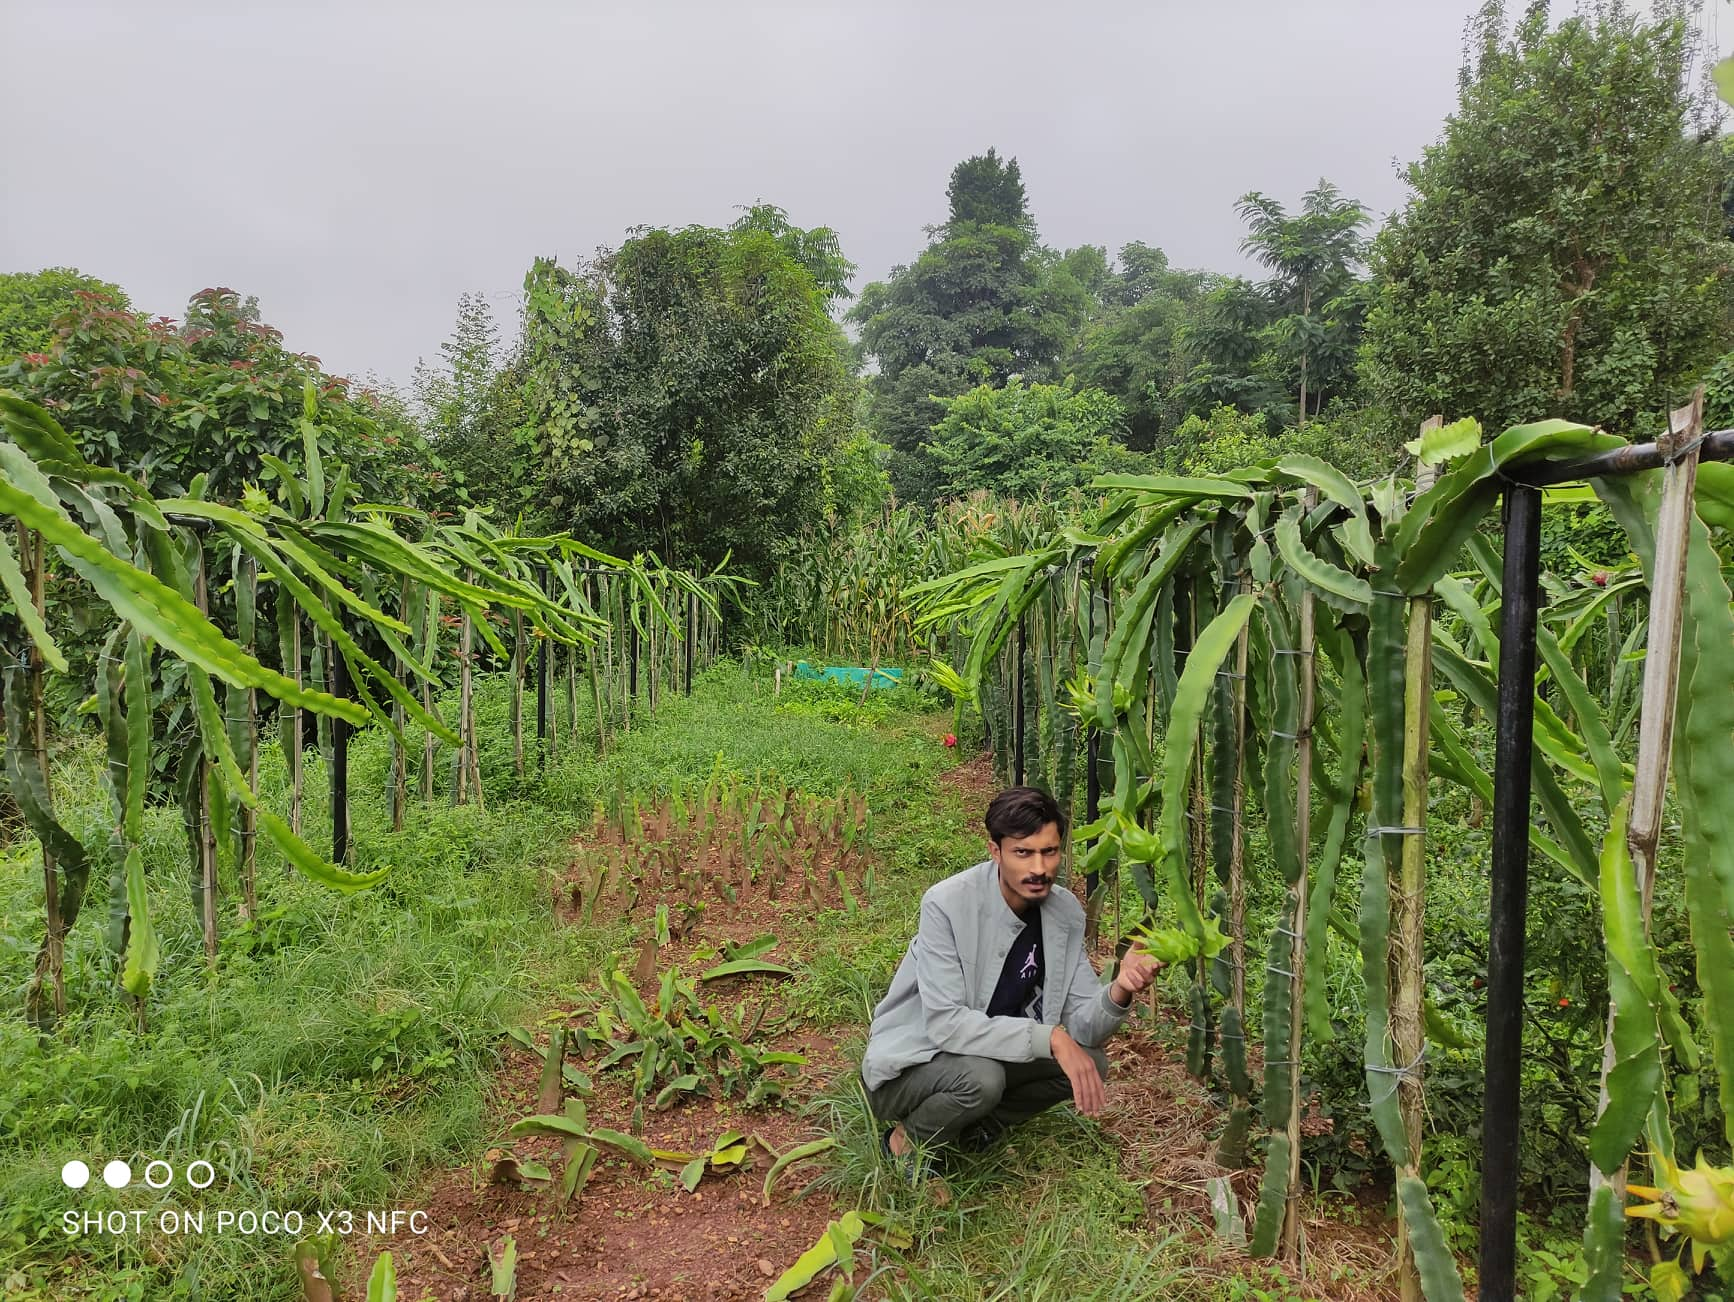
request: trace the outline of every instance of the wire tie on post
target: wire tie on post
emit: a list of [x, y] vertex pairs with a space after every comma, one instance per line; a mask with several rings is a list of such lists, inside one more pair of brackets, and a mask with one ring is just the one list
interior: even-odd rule
[[1284, 976], [1294, 980], [1296, 974], [1290, 971], [1276, 967], [1273, 965], [1267, 965], [1266, 972]]
[[1364, 838], [1386, 835], [1425, 835], [1425, 828], [1421, 827], [1395, 826], [1375, 826], [1366, 827]]
[[1274, 934], [1279, 934], [1288, 936], [1293, 939], [1298, 940], [1303, 939], [1300, 934], [1283, 927], [1278, 927], [1273, 929]]
[[1276, 738], [1299, 741], [1304, 734], [1298, 733], [1291, 733], [1273, 729], [1270, 734], [1272, 737]]
[[1247, 674], [1223, 670], [1219, 670], [1215, 676], [1219, 678], [1224, 678], [1238, 680], [1247, 678]]
[[1418, 1077], [1427, 1052], [1426, 1046], [1423, 1046], [1416, 1056], [1408, 1065], [1400, 1067], [1365, 1064], [1366, 1072], [1390, 1076], [1392, 1080], [1390, 1088], [1377, 1102], [1382, 1103], [1390, 1099], [1397, 1091], [1403, 1079]]
[[1675, 464], [1703, 446], [1710, 436], [1710, 431], [1704, 431], [1694, 438], [1673, 449], [1666, 456], [1664, 461], [1668, 464]]
[[1407, 599], [1411, 595], [1400, 591], [1373, 589], [1373, 595], [1403, 599]]
[[1272, 654], [1280, 656], [1289, 656], [1310, 657], [1314, 655], [1313, 650], [1306, 650], [1295, 648], [1274, 648]]

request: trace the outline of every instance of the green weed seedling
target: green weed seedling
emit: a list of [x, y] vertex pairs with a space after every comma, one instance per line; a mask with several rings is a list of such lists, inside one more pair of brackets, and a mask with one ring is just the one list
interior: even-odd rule
[[[740, 1097], [750, 1107], [778, 1101], [783, 1087], [766, 1069], [780, 1065], [805, 1065], [804, 1056], [765, 1050], [753, 1043], [767, 1008], [761, 1001], [749, 1023], [739, 1011], [731, 1013], [700, 999], [694, 984], [673, 967], [662, 974], [654, 1006], [647, 1006], [630, 980], [616, 969], [605, 973], [587, 1011], [591, 1021], [577, 1032], [586, 1051], [599, 1055], [595, 1069], [598, 1073], [620, 1068], [631, 1069], [633, 1096], [641, 1107], [648, 1101], [656, 1111], [671, 1107], [684, 1096], [703, 1093], [718, 1099]], [[756, 965], [760, 960], [737, 960]]]
[[743, 1131], [733, 1130], [720, 1135], [709, 1150], [701, 1152], [674, 1150], [650, 1150], [657, 1162], [678, 1168], [680, 1185], [689, 1193], [694, 1192], [707, 1170], [718, 1172], [739, 1171], [747, 1165], [752, 1145]]

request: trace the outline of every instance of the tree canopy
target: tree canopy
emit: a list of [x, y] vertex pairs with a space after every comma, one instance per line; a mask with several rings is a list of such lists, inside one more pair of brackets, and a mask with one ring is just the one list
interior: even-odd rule
[[1249, 225], [1245, 245], [1272, 273], [1266, 284], [1172, 267], [1162, 249], [1141, 241], [1127, 242], [1112, 260], [1103, 246], [1086, 245], [1063, 251], [1041, 245], [1018, 163], [991, 150], [956, 165], [947, 188], [948, 216], [915, 261], [865, 288], [847, 319], [859, 327], [861, 352], [872, 362], [870, 422], [890, 448], [892, 481], [903, 496], [928, 501], [949, 489], [924, 440], [943, 421], [947, 401], [980, 384], [1005, 385], [1013, 376], [1041, 385], [1072, 377], [1115, 398], [1123, 414], [1115, 437], [1133, 450], [1156, 450], [1186, 417], [1227, 405], [1282, 425], [1303, 411], [1311, 416], [1354, 389], [1365, 294], [1361, 277], [1366, 209], [1323, 180], [1291, 216], [1277, 200], [1256, 191], [1243, 197], [1238, 212]]
[[1043, 330], [1036, 294], [1035, 230], [1017, 159], [1003, 159], [993, 149], [957, 164], [947, 189], [949, 216], [912, 265], [896, 267], [887, 281], [869, 284], [847, 318], [860, 327], [861, 349], [878, 367], [870, 382], [874, 423], [880, 438], [893, 449], [892, 479], [900, 494], [929, 497], [934, 486], [919, 450], [925, 435], [943, 415], [942, 401], [980, 383], [1003, 383], [1014, 374], [1040, 373], [1060, 352], [1053, 335]]
[[945, 402], [945, 414], [935, 426], [926, 445], [936, 470], [940, 497], [957, 497], [979, 488], [1029, 501], [1041, 501], [1084, 485], [1105, 471], [1135, 468], [1139, 460], [1118, 441], [1123, 416], [1117, 400], [1098, 389], [1038, 383], [1027, 385], [1015, 378], [1000, 386], [983, 384]]
[[1685, 15], [1665, 4], [1654, 21], [1606, 4], [1549, 28], [1545, 6], [1535, 6], [1508, 32], [1501, 5], [1484, 8], [1454, 113], [1441, 140], [1407, 171], [1414, 197], [1376, 239], [1372, 263], [1378, 284], [1368, 322], [1365, 371], [1375, 397], [1410, 423], [1435, 410], [1474, 416], [1493, 431], [1541, 412], [1625, 430], [1652, 418], [1700, 374], [1726, 341], [1729, 306], [1721, 150], [1693, 74], [1695, 37]]
[[769, 565], [781, 541], [826, 512], [832, 455], [855, 428], [856, 384], [848, 369], [846, 340], [827, 312], [830, 290], [817, 284], [803, 254], [824, 246], [824, 238], [747, 221], [726, 229], [646, 230], [574, 272], [542, 259], [530, 272], [522, 338], [507, 382], [522, 385], [524, 424], [500, 437], [525, 461], [533, 516], [623, 551], [652, 550], [673, 564], [711, 565], [730, 555], [750, 572]]
[[257, 301], [227, 288], [208, 288], [192, 296], [183, 321], [143, 315], [75, 273], [47, 272], [44, 293], [24, 288], [18, 296], [60, 302], [46, 346], [0, 365], [0, 384], [49, 409], [79, 443], [86, 458], [138, 477], [162, 497], [184, 494], [201, 475], [209, 499], [238, 502], [247, 487], [276, 479], [273, 458], [294, 469], [305, 464], [303, 416], [313, 416], [323, 452], [341, 459], [372, 501], [436, 500], [446, 488], [418, 430], [387, 403], [323, 371], [317, 358], [285, 349], [280, 332], [263, 321]]
[[1368, 219], [1364, 205], [1342, 196], [1332, 183], [1323, 179], [1303, 197], [1301, 210], [1291, 216], [1276, 199], [1256, 191], [1243, 196], [1236, 209], [1249, 228], [1241, 247], [1272, 273], [1264, 292], [1272, 313], [1266, 336], [1279, 367], [1298, 389], [1297, 410], [1300, 423], [1329, 396], [1346, 391], [1354, 383], [1354, 364], [1364, 308], [1358, 276], [1364, 253], [1363, 231]]
[[499, 330], [485, 296], [468, 292], [459, 297], [454, 335], [440, 345], [440, 362], [418, 364], [413, 379], [414, 394], [431, 433], [452, 437], [479, 428], [485, 417], [495, 374], [499, 368]]
[[0, 274], [0, 363], [28, 353], [47, 354], [55, 340], [55, 320], [75, 307], [79, 294], [99, 295], [118, 308], [129, 308], [128, 298], [119, 287], [68, 268], [55, 267], [35, 272]]

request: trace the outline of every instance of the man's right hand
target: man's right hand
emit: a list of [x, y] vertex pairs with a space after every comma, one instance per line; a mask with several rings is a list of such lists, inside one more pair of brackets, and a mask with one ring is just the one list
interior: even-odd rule
[[1105, 1086], [1094, 1059], [1060, 1026], [1052, 1031], [1051, 1047], [1054, 1058], [1071, 1083], [1075, 1105], [1082, 1114], [1092, 1116], [1101, 1112], [1106, 1106]]

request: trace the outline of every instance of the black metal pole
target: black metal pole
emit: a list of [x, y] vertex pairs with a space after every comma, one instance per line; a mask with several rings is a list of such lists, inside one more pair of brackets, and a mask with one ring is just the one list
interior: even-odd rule
[[[540, 750], [544, 759], [546, 754], [548, 696], [548, 682], [549, 638], [545, 636], [540, 639], [537, 660], [537, 736]], [[544, 567], [542, 571], [542, 588], [545, 596], [551, 594], [551, 573]]]
[[[330, 779], [330, 808], [333, 862], [341, 866], [348, 863], [350, 834], [347, 784], [347, 745], [351, 726], [344, 718], [332, 717], [331, 724], [332, 760]], [[350, 687], [346, 660], [339, 649], [334, 646], [332, 660], [332, 694], [340, 698], [346, 698]]]
[[[1547, 485], [1659, 468], [1668, 462], [1669, 452], [1664, 445], [1652, 442], [1621, 447], [1587, 457], [1566, 461], [1545, 460], [1513, 468], [1509, 476], [1522, 484]], [[1734, 461], [1734, 430], [1722, 430], [1704, 434], [1699, 455], [1701, 461]]]
[[638, 689], [639, 647], [638, 631], [636, 624], [629, 624], [629, 708], [636, 708]]
[[1532, 753], [1535, 687], [1541, 492], [1533, 486], [1510, 485], [1504, 497], [1504, 543], [1489, 922], [1488, 995], [1486, 1021], [1479, 1297], [1485, 1302], [1503, 1302], [1516, 1296], [1515, 1274], [1518, 1156]]
[[697, 614], [697, 599], [695, 594], [687, 593], [684, 647], [684, 691], [686, 695], [691, 696], [693, 683], [695, 626]]
[[1014, 738], [1014, 785], [1024, 786], [1026, 771], [1025, 738], [1025, 699], [1026, 645], [1025, 618], [1020, 615], [1016, 627], [1016, 648], [1015, 653], [1013, 718]]

